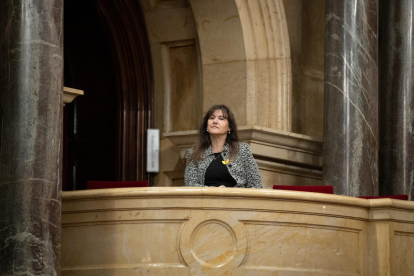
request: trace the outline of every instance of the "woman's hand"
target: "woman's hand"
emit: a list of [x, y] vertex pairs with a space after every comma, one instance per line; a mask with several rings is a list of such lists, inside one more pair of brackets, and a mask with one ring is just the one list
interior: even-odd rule
[[226, 186], [222, 185], [220, 186], [218, 187], [220, 188], [226, 188]]

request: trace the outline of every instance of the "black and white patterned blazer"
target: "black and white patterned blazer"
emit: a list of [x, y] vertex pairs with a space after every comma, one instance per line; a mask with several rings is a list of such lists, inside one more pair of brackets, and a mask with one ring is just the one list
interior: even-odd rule
[[[248, 144], [239, 142], [239, 150], [236, 156], [226, 165], [230, 174], [237, 182], [235, 188], [262, 188], [261, 178], [260, 177], [258, 167], [254, 159]], [[211, 145], [202, 155], [202, 161], [198, 162], [194, 162], [191, 158], [193, 151], [193, 149], [188, 150], [187, 155], [187, 162], [185, 172], [185, 186], [205, 186], [205, 174], [207, 169], [214, 158], [214, 154]], [[228, 144], [225, 144], [222, 154], [223, 160], [227, 160], [229, 155], [229, 148]]]

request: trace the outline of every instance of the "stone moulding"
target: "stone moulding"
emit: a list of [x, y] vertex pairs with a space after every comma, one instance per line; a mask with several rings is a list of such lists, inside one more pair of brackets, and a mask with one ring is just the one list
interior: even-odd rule
[[[254, 126], [243, 126], [238, 128], [238, 134], [240, 140], [249, 144], [260, 169], [263, 169], [317, 179], [322, 179], [322, 139], [320, 139], [304, 135], [253, 125]], [[163, 136], [169, 139], [175, 145], [180, 148], [180, 157], [184, 158], [187, 151], [195, 142], [197, 138], [197, 130], [185, 131], [164, 133]]]
[[[289, 132], [281, 131], [274, 129], [254, 125], [252, 126], [243, 126], [238, 128], [238, 134], [241, 141], [247, 142], [254, 141], [272, 144], [276, 146], [294, 149], [298, 151], [310, 153], [321, 156], [322, 154], [322, 139], [300, 134]], [[197, 130], [192, 130], [188, 131], [181, 131], [164, 133], [163, 137], [169, 138], [173, 144], [181, 148], [185, 148], [186, 150], [194, 144], [197, 138]]]
[[414, 203], [391, 199], [361, 199], [353, 197], [304, 192], [258, 189], [224, 189], [200, 187], [151, 187], [145, 188], [126, 188], [62, 192], [62, 275], [136, 275], [253, 275], [275, 273], [282, 275], [409, 275], [414, 268], [411, 245], [414, 240]]
[[[393, 207], [403, 209], [414, 210], [414, 203], [405, 201], [390, 199], [382, 199], [370, 200], [352, 197], [336, 195], [329, 195], [321, 193], [302, 192], [277, 190], [233, 188], [234, 189], [218, 189], [206, 187], [149, 187], [147, 188], [126, 188], [106, 189], [86, 190], [78, 191], [62, 192], [62, 200], [66, 203], [65, 208], [62, 208], [62, 213], [68, 214], [75, 210], [79, 210], [86, 208], [86, 205], [83, 206], [74, 204], [78, 201], [88, 201], [103, 200], [141, 198], [151, 199], [168, 197], [169, 198], [186, 198], [213, 197], [242, 198], [244, 197], [253, 199], [274, 200], [284, 200], [309, 202], [328, 203], [337, 205], [352, 206], [367, 208]], [[102, 209], [93, 207], [99, 206], [91, 203], [87, 209], [97, 211]], [[253, 209], [264, 211], [260, 205]], [[119, 209], [125, 209], [120, 204]]]

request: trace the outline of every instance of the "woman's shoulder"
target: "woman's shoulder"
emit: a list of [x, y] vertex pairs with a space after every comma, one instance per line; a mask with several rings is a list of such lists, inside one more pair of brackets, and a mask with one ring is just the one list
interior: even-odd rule
[[239, 142], [238, 145], [238, 155], [241, 157], [245, 157], [251, 155], [251, 150], [249, 144], [244, 142]]
[[192, 155], [194, 150], [192, 146], [191, 148], [190, 148], [186, 151], [186, 155], [185, 155], [187, 158], [188, 160]]
[[243, 142], [239, 142], [238, 144], [239, 150], [250, 150], [250, 147], [248, 143]]

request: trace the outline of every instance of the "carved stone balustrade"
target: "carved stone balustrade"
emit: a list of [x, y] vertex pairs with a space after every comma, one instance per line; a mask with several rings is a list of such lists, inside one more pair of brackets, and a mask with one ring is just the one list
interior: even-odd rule
[[153, 188], [126, 188], [63, 192], [62, 239], [62, 275], [268, 275], [410, 275], [414, 269], [414, 202], [386, 199], [367, 200], [344, 196], [312, 193], [258, 189], [171, 187]]

